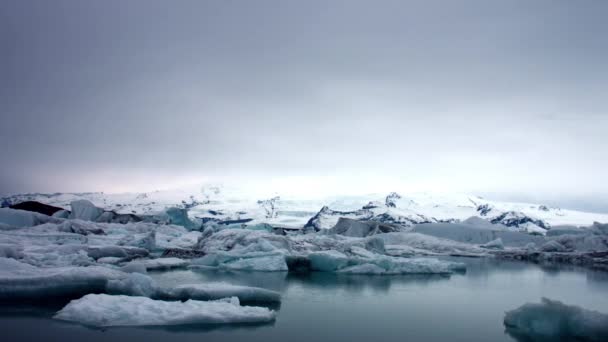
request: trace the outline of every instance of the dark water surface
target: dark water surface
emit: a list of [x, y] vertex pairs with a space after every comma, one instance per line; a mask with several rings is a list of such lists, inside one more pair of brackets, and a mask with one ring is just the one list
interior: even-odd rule
[[223, 281], [235, 284], [257, 286], [280, 291], [284, 297], [275, 323], [267, 325], [253, 326], [124, 328], [93, 329], [74, 324], [57, 321], [50, 318], [62, 305], [53, 304], [45, 308], [3, 307], [0, 311], [0, 326], [2, 341], [164, 341], [365, 341], [515, 341], [505, 331], [503, 324], [504, 312], [518, 307], [526, 302], [539, 302], [543, 296], [586, 308], [608, 313], [608, 273], [562, 266], [544, 267], [529, 264], [482, 259], [457, 259], [468, 264], [468, 273], [449, 276], [347, 276], [328, 273], [316, 273], [298, 276], [279, 273], [243, 273], [197, 272], [184, 270], [150, 274], [161, 284], [166, 285], [212, 281]]

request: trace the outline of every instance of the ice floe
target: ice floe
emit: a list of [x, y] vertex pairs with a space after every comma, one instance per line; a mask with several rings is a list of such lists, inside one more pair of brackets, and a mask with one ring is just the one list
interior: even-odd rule
[[608, 341], [608, 315], [574, 306], [564, 304], [558, 301], [543, 298], [540, 303], [528, 303], [514, 310], [507, 312], [504, 319], [504, 324], [508, 333], [514, 336], [525, 338], [525, 340], [534, 340], [593, 341]]
[[173, 325], [218, 324], [253, 323], [263, 323], [272, 322], [275, 318], [275, 312], [265, 307], [241, 306], [238, 299], [234, 297], [228, 299], [213, 301], [204, 301], [188, 300], [184, 302], [178, 301], [168, 301], [156, 300], [145, 297], [138, 297], [118, 295], [90, 294], [72, 301], [53, 317], [57, 319], [81, 323], [85, 325], [101, 327], [114, 326], [150, 326]]

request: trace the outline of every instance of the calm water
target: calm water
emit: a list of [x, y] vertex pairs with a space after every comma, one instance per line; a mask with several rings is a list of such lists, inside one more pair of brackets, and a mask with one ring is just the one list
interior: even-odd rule
[[449, 276], [342, 276], [326, 273], [315, 273], [303, 276], [269, 273], [229, 273], [178, 271], [153, 274], [157, 281], [166, 285], [210, 281], [226, 281], [231, 283], [263, 287], [283, 292], [283, 299], [276, 322], [270, 325], [254, 326], [144, 328], [113, 328], [98, 330], [53, 320], [49, 318], [55, 308], [40, 309], [12, 308], [3, 307], [0, 313], [0, 326], [3, 341], [32, 341], [40, 339], [47, 341], [83, 340], [88, 342], [103, 341], [268, 341], [401, 341], [515, 341], [503, 331], [503, 313], [527, 302], [538, 302], [542, 296], [608, 313], [608, 273], [565, 267], [542, 268], [536, 265], [480, 259], [458, 259], [470, 265], [467, 273]]

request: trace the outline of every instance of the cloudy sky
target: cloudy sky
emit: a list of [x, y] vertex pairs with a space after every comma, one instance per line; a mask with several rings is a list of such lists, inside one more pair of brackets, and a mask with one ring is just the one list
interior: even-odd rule
[[144, 191], [212, 180], [271, 183], [296, 190], [337, 192], [400, 189], [408, 191], [459, 191], [554, 199], [608, 198], [608, 138], [608, 0], [428, 1], [272, 1], [38, 0], [0, 0], [0, 142], [2, 146], [0, 193], [43, 191]]

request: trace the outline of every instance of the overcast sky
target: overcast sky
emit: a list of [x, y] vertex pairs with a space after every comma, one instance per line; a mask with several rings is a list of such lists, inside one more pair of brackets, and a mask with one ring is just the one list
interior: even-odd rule
[[608, 137], [608, 0], [468, 1], [277, 1], [29, 0], [0, 0], [0, 142], [1, 146], [0, 193], [66, 191], [146, 191], [208, 180], [269, 182], [306, 191], [403, 190], [458, 191], [552, 198], [608, 198]]

